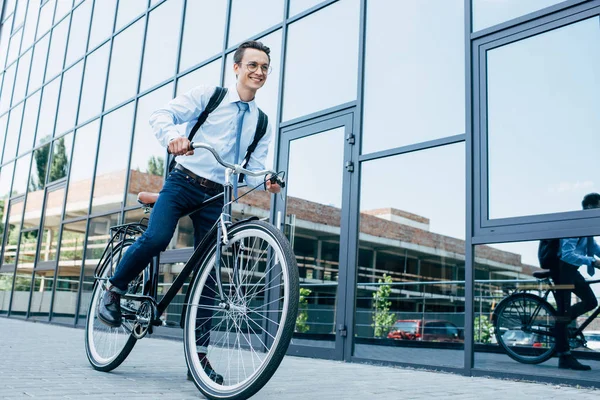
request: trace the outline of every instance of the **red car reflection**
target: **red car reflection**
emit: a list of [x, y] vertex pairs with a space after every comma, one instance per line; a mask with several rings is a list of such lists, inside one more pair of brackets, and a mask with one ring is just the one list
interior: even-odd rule
[[392, 327], [387, 336], [390, 339], [446, 342], [463, 342], [461, 330], [451, 322], [443, 320], [398, 320]]

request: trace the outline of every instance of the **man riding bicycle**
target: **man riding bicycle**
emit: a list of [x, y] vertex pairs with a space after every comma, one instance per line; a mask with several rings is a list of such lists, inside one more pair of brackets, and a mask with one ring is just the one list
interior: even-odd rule
[[[147, 230], [128, 250], [117, 267], [98, 310], [98, 317], [104, 323], [112, 327], [119, 327], [122, 321], [120, 301], [121, 295], [126, 293], [129, 284], [150, 262], [152, 258], [165, 250], [173, 235], [179, 219], [197, 209], [206, 200], [222, 192], [225, 179], [225, 170], [208, 151], [190, 151], [190, 141], [187, 136], [201, 113], [205, 110], [214, 92], [215, 87], [198, 87], [170, 101], [165, 107], [154, 112], [149, 120], [156, 137], [176, 158], [177, 164], [167, 178], [152, 212]], [[254, 99], [257, 91], [265, 84], [270, 69], [270, 48], [257, 41], [249, 41], [241, 44], [235, 52], [233, 70], [238, 81], [229, 88], [221, 102], [208, 116], [205, 123], [201, 125], [196, 134], [197, 141], [211, 145], [226, 162], [240, 164], [247, 148], [253, 140], [260, 113]], [[215, 202], [200, 211], [190, 215], [194, 228], [194, 246], [198, 246], [203, 237], [213, 225], [220, 215], [222, 203]], [[224, 378], [213, 370], [206, 356], [210, 338], [206, 329], [197, 329], [196, 346], [199, 360], [207, 375], [220, 385]], [[263, 170], [272, 134], [270, 123], [250, 157], [245, 168], [252, 171]], [[278, 193], [281, 189], [279, 185], [265, 178], [245, 176], [245, 180], [250, 186], [264, 185], [264, 189], [272, 193]], [[174, 126], [187, 123], [186, 136], [182, 136]], [[209, 311], [202, 315], [198, 320], [212, 318]]]

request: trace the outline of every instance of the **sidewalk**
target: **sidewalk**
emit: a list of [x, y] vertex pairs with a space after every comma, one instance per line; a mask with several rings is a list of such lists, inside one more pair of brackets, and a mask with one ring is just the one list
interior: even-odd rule
[[[193, 384], [186, 380], [186, 369], [182, 344], [176, 341], [146, 338], [139, 342], [128, 359], [112, 373], [95, 372], [89, 365], [85, 355], [83, 330], [40, 323], [33, 323], [0, 317], [0, 399], [39, 397], [49, 399], [159, 399], [199, 399], [204, 398]], [[582, 389], [571, 387], [467, 377], [452, 374], [292, 357], [286, 357], [274, 377], [254, 398], [259, 399], [290, 399], [307, 400], [320, 398], [329, 399], [478, 399], [482, 398], [505, 399], [600, 399], [600, 390]]]

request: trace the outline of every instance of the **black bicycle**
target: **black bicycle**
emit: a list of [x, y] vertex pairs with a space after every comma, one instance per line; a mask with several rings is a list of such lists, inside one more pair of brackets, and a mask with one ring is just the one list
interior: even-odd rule
[[[271, 173], [271, 182], [284, 185], [278, 174], [271, 171], [252, 171], [224, 162], [211, 146], [200, 143], [192, 143], [191, 148], [209, 150], [226, 169], [224, 192], [204, 202], [203, 206], [216, 201], [223, 201], [223, 210], [217, 222], [195, 250], [170, 288], [158, 302], [157, 295], [159, 272], [159, 261], [156, 257], [138, 277], [130, 283], [127, 294], [121, 297], [123, 324], [117, 328], [108, 327], [98, 319], [98, 307], [104, 295], [109, 279], [123, 254], [146, 229], [145, 219], [137, 223], [120, 225], [111, 228], [111, 238], [96, 269], [94, 286], [87, 319], [85, 344], [88, 360], [96, 370], [111, 371], [124, 361], [138, 340], [152, 333], [154, 326], [166, 325], [161, 317], [188, 277], [192, 276], [186, 295], [180, 323], [184, 331], [183, 337], [185, 358], [190, 372], [197, 387], [207, 397], [213, 399], [245, 399], [254, 394], [264, 386], [274, 373], [285, 355], [293, 333], [297, 315], [299, 295], [298, 270], [294, 254], [288, 241], [280, 231], [270, 224], [255, 217], [232, 223], [231, 211], [232, 179], [237, 179], [237, 175], [264, 176]], [[201, 329], [210, 339], [207, 356], [214, 370], [223, 375], [223, 381], [218, 383], [212, 380], [203, 369], [196, 350], [197, 329]]]
[[[542, 286], [543, 295], [539, 296], [530, 292], [527, 288], [516, 291], [501, 301], [495, 309], [492, 316], [495, 334], [498, 343], [508, 356], [519, 362], [527, 364], [539, 364], [549, 359], [556, 353], [555, 330], [557, 311], [548, 301], [549, 294], [562, 289], [553, 284], [550, 271], [538, 271], [533, 274]], [[585, 321], [579, 328], [568, 328], [569, 344], [572, 349], [587, 345], [583, 331], [600, 313], [599, 306]], [[591, 280], [587, 282], [591, 284], [600, 282], [600, 280]]]

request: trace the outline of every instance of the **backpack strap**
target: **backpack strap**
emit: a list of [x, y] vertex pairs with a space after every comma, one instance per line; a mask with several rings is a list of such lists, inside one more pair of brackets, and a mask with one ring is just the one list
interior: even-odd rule
[[[189, 133], [188, 140], [192, 141], [193, 138], [199, 129], [201, 125], [205, 122], [211, 112], [212, 113], [218, 107], [224, 98], [227, 93], [227, 89], [222, 87], [216, 87], [214, 92], [211, 96], [209, 101], [205, 109], [203, 110], [194, 126]], [[176, 165], [175, 157], [171, 156], [171, 158], [168, 171], [170, 172]]]
[[[242, 168], [246, 168], [252, 154], [255, 150], [257, 146], [261, 139], [265, 136], [268, 124], [268, 117], [259, 107], [259, 113], [256, 131], [252, 142], [249, 146], [247, 150], [246, 154], [241, 164]], [[245, 175], [240, 173], [238, 182], [242, 184]]]

